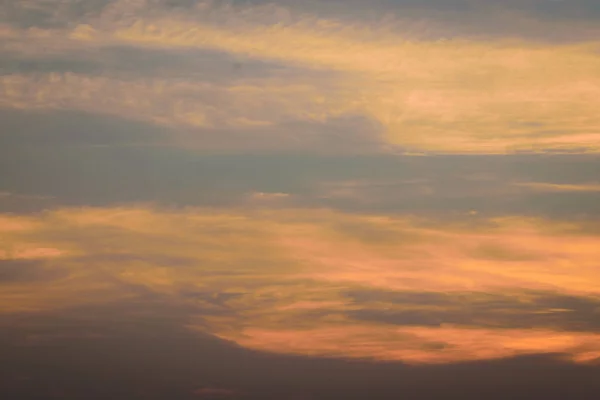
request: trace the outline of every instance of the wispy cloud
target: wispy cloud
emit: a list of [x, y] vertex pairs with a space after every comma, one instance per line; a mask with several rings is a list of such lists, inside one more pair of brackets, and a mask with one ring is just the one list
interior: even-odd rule
[[536, 191], [547, 192], [600, 192], [600, 184], [559, 184], [555, 183], [533, 182], [519, 182], [514, 185], [521, 187], [532, 190]]
[[[3, 77], [2, 103], [5, 107], [76, 108], [116, 114], [179, 126], [248, 129], [250, 135], [257, 134], [250, 128], [274, 126], [287, 121], [326, 121], [343, 116], [362, 116], [383, 129], [370, 132], [388, 143], [417, 151], [460, 153], [501, 153], [517, 151], [559, 151], [598, 152], [600, 121], [595, 111], [600, 104], [600, 59], [597, 42], [561, 44], [509, 39], [500, 36], [486, 40], [449, 35], [447, 41], [415, 36], [400, 18], [382, 25], [360, 19], [320, 18], [277, 6], [232, 6], [198, 5], [193, 13], [128, 2], [116, 1], [95, 16], [86, 18], [77, 26], [52, 29], [5, 28], [5, 35], [17, 53], [42, 46], [62, 52], [66, 49], [99, 49], [114, 45], [188, 52], [216, 50], [250, 60], [263, 60], [301, 69], [284, 80], [266, 77], [223, 86], [202, 85], [191, 77], [166, 81], [158, 72], [153, 80], [142, 79], [122, 81], [106, 76], [83, 76], [75, 74], [49, 74], [36, 77], [17, 75]], [[325, 81], [314, 71], [330, 71]]]
[[208, 209], [164, 210], [145, 208], [85, 208], [57, 210], [27, 217], [4, 215], [2, 226], [3, 259], [13, 263], [40, 263], [39, 268], [30, 267], [30, 275], [40, 274], [40, 279], [4, 281], [0, 297], [0, 311], [7, 312], [60, 308], [83, 303], [102, 303], [135, 297], [139, 290], [150, 292], [189, 310], [189, 327], [256, 349], [288, 353], [398, 360], [410, 362], [441, 362], [506, 357], [522, 354], [562, 352], [578, 362], [597, 358], [599, 321], [596, 306], [600, 301], [599, 236], [579, 225], [548, 220], [511, 217], [454, 222], [379, 215], [354, 215], [324, 210], [290, 209], [241, 209], [217, 212]]
[[592, 361], [600, 356], [599, 335], [582, 333], [527, 329], [511, 330], [448, 327], [432, 328], [413, 327], [409, 328], [394, 328], [387, 326], [348, 326], [295, 330], [290, 329], [272, 330], [253, 328], [245, 329], [237, 340], [243, 345], [261, 350], [321, 356], [353, 357], [366, 359], [399, 360], [409, 363], [441, 363], [500, 358], [537, 353], [568, 353], [570, 359], [583, 362]]

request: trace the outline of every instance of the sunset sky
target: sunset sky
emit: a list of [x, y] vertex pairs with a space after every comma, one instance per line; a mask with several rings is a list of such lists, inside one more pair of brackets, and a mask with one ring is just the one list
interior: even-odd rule
[[596, 399], [600, 390], [600, 70], [600, 3], [596, 0], [228, 0], [9, 0], [0, 4], [0, 355], [0, 398], [15, 399], [364, 399]]

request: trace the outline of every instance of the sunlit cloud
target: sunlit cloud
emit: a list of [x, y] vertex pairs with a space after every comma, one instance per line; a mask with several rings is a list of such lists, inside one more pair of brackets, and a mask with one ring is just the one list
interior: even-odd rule
[[[597, 240], [595, 236], [579, 236], [576, 241], [567, 240], [571, 233], [562, 234], [552, 231], [555, 227], [543, 221], [514, 218], [493, 220], [494, 227], [483, 230], [468, 226], [461, 228], [432, 229], [424, 227], [415, 227], [397, 220], [389, 223], [375, 219], [369, 224], [355, 226], [341, 224], [344, 234], [338, 239], [316, 240], [323, 232], [317, 231], [305, 236], [282, 236], [282, 242], [295, 257], [308, 263], [321, 266], [319, 277], [326, 280], [343, 281], [358, 283], [367, 281], [373, 286], [403, 290], [418, 287], [437, 291], [454, 290], [490, 290], [524, 285], [531, 289], [548, 290], [563, 290], [573, 293], [595, 293], [598, 289]], [[360, 230], [368, 228], [388, 233], [388, 238], [380, 238], [372, 248], [359, 246], [355, 243], [363, 234]], [[577, 257], [578, 261], [574, 264], [566, 260], [571, 258], [567, 254]], [[571, 275], [573, 265], [577, 265], [577, 275]], [[430, 274], [433, 267], [437, 273]]]
[[400, 36], [368, 28], [369, 40], [360, 40], [361, 27], [345, 27], [341, 31], [315, 26], [306, 29], [303, 25], [255, 27], [241, 34], [217, 27], [179, 24], [171, 26], [168, 21], [148, 25], [141, 23], [115, 35], [128, 42], [174, 46], [217, 48], [254, 57], [263, 57], [297, 63], [314, 68], [326, 68], [339, 71], [346, 88], [343, 103], [354, 106], [355, 112], [367, 115], [386, 127], [386, 137], [390, 142], [412, 148], [456, 152], [506, 152], [524, 146], [542, 149], [556, 147], [594, 147], [598, 140], [598, 122], [592, 110], [599, 98], [600, 81], [596, 72], [599, 59], [593, 45], [547, 46], [524, 43], [482, 43], [458, 39], [450, 41], [438, 42], [405, 40]]
[[534, 182], [520, 182], [515, 184], [518, 186], [523, 187], [531, 190], [545, 192], [600, 192], [600, 184], [558, 184], [554, 183]]
[[[221, 6], [200, 3], [193, 12], [150, 7], [145, 3], [116, 1], [94, 17], [90, 17], [71, 27], [26, 29], [13, 27], [2, 30], [14, 52], [26, 53], [41, 46], [60, 52], [82, 49], [93, 51], [110, 46], [133, 46], [140, 49], [189, 52], [216, 50], [249, 60], [276, 62], [300, 70], [284, 79], [265, 77], [227, 85], [204, 85], [189, 77], [175, 81], [162, 78], [159, 71], [154, 78], [122, 81], [104, 75], [50, 74], [34, 77], [16, 74], [3, 77], [1, 101], [4, 107], [49, 108], [75, 108], [120, 115], [178, 127], [247, 129], [250, 135], [257, 135], [259, 130], [274, 126], [285, 136], [285, 128], [278, 125], [290, 121], [326, 121], [345, 116], [361, 116], [383, 129], [373, 129], [369, 135], [405, 150], [450, 153], [490, 153], [555, 151], [594, 152], [600, 150], [600, 118], [595, 111], [600, 105], [600, 59], [597, 42], [548, 43], [498, 36], [485, 39], [448, 34], [443, 41], [415, 33], [407, 19], [391, 18], [384, 25], [367, 20], [312, 16], [279, 6]], [[320, 74], [327, 70], [327, 80]]]
[[445, 363], [500, 358], [537, 353], [558, 353], [569, 354], [568, 359], [575, 361], [590, 361], [600, 357], [600, 335], [571, 332], [561, 332], [531, 329], [469, 329], [453, 327], [427, 328], [420, 327], [402, 328], [395, 328], [387, 326], [354, 326], [350, 325], [301, 330], [266, 330], [251, 328], [244, 330], [240, 336], [235, 338], [241, 344], [248, 347], [261, 350], [320, 356], [354, 357], [363, 359], [400, 360], [409, 363]]
[[[485, 368], [477, 393], [506, 380], [499, 371], [513, 366], [540, 367], [543, 375], [569, 374], [573, 387], [560, 387], [572, 394], [589, 392], [593, 370], [600, 366], [600, 179], [600, 9], [590, 0], [555, 1], [533, 0], [328, 0], [14, 0], [0, 4], [0, 326], [4, 326], [10, 384], [5, 388], [67, 396], [88, 389], [63, 375], [87, 377], [86, 369], [110, 369], [117, 381], [105, 391], [147, 396], [149, 378], [156, 391], [197, 398], [251, 398], [299, 393], [298, 398], [328, 397], [331, 389], [382, 397], [435, 380], [461, 391], [459, 380]], [[35, 369], [40, 350], [51, 349], [45, 356], [60, 369], [51, 376]], [[519, 378], [518, 386], [548, 392], [548, 383], [536, 375]], [[114, 357], [97, 357], [118, 348], [119, 368], [114, 369]], [[141, 375], [129, 367], [142, 362]]]
[[253, 192], [248, 195], [249, 202], [254, 204], [273, 205], [290, 200], [291, 195], [287, 193], [275, 192]]
[[[398, 216], [346, 214], [329, 210], [244, 208], [222, 211], [207, 209], [168, 210], [131, 208], [60, 209], [30, 216], [2, 215], [2, 236], [5, 276], [0, 293], [1, 312], [47, 311], [76, 305], [123, 301], [143, 291], [190, 310], [189, 327], [256, 349], [287, 353], [432, 363], [498, 358], [537, 353], [564, 353], [569, 360], [594, 361], [599, 355], [600, 237], [579, 224], [517, 217], [455, 221]], [[15, 272], [20, 268], [28, 268], [24, 279]]]
[[334, 97], [319, 95], [320, 88], [301, 82], [289, 83], [279, 80], [251, 82], [229, 86], [191, 81], [131, 79], [127, 81], [69, 73], [50, 73], [33, 78], [26, 75], [10, 75], [0, 78], [0, 105], [12, 109], [47, 111], [67, 109], [148, 122], [173, 128], [170, 132], [170, 143], [187, 148], [236, 150], [245, 149], [307, 149], [318, 152], [354, 149], [368, 152], [385, 147], [378, 143], [376, 124], [353, 117], [350, 109]]
[[[52, 73], [34, 78], [24, 75], [9, 75], [1, 78], [0, 85], [3, 95], [1, 99], [4, 106], [22, 109], [58, 109], [65, 108], [117, 115], [154, 122], [197, 127], [267, 127], [281, 121], [266, 116], [268, 108], [277, 110], [276, 103], [284, 103], [294, 98], [304, 98], [310, 106], [310, 97], [315, 88], [301, 85], [275, 86], [270, 89], [265, 85], [258, 86], [254, 85], [236, 86], [223, 88], [213, 84], [156, 80], [149, 82], [142, 80], [119, 81], [101, 77], [93, 77], [70, 73]], [[221, 110], [215, 102], [228, 104], [229, 111]], [[241, 113], [237, 118], [233, 113], [236, 109]], [[258, 115], [262, 110], [265, 114], [262, 118]], [[194, 99], [186, 102], [185, 97]]]

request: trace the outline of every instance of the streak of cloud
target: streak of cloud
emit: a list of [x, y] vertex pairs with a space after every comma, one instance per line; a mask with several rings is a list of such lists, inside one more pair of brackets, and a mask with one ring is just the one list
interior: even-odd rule
[[[177, 126], [246, 128], [276, 126], [287, 121], [326, 121], [345, 116], [359, 116], [372, 121], [383, 129], [369, 132], [373, 137], [408, 150], [450, 153], [488, 153], [565, 151], [598, 152], [600, 122], [595, 111], [600, 104], [600, 59], [595, 41], [566, 44], [542, 43], [498, 37], [486, 40], [453, 36], [443, 41], [415, 37], [397, 20], [381, 26], [368, 21], [318, 18], [276, 6], [226, 6], [198, 4], [195, 13], [152, 7], [148, 3], [112, 2], [99, 14], [69, 28], [26, 30], [6, 27], [5, 36], [11, 38], [17, 52], [40, 46], [57, 49], [97, 49], [118, 45], [150, 50], [219, 51], [247, 59], [274, 62], [296, 68], [298, 72], [285, 81], [266, 77], [223, 87], [200, 84], [189, 78], [178, 81], [166, 80], [158, 75], [150, 82], [142, 80], [122, 81], [103, 76], [83, 76], [75, 74], [52, 74], [35, 77], [12, 75], [3, 77], [2, 103], [4, 107], [59, 108], [82, 108]], [[329, 71], [328, 83], [315, 75], [313, 71]]]
[[520, 182], [515, 185], [522, 187], [530, 189], [530, 190], [546, 192], [600, 192], [600, 184], [558, 184], [554, 183], [534, 182]]
[[[133, 298], [140, 293], [150, 293], [189, 311], [189, 327], [256, 349], [287, 353], [395, 360], [420, 363], [440, 363], [505, 357], [538, 353], [563, 353], [570, 359], [581, 362], [595, 360], [600, 350], [598, 309], [600, 303], [599, 236], [574, 223], [512, 217], [455, 222], [431, 219], [345, 214], [326, 210], [278, 209], [240, 209], [217, 213], [208, 209], [164, 210], [145, 208], [86, 208], [57, 210], [31, 216], [3, 216], [2, 235], [5, 275], [12, 278], [3, 284], [0, 299], [1, 312], [38, 311], [67, 308], [74, 304], [99, 304]], [[27, 262], [27, 279], [16, 279], [15, 268]]]

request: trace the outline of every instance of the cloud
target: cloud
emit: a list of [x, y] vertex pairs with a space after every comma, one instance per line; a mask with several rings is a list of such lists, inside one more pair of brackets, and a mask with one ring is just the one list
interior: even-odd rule
[[[600, 122], [596, 112], [600, 91], [598, 43], [592, 41], [561, 44], [510, 39], [500, 36], [484, 38], [450, 35], [443, 41], [413, 34], [404, 19], [392, 19], [383, 25], [369, 20], [320, 17], [273, 5], [240, 6], [196, 5], [196, 11], [121, 1], [117, 1], [68, 28], [4, 29], [14, 52], [33, 54], [32, 49], [41, 47], [60, 53], [86, 50], [84, 59], [89, 59], [89, 52], [117, 46], [133, 46], [138, 53], [171, 52], [182, 60], [170, 64], [165, 73], [155, 70], [152, 80], [136, 78], [116, 79], [109, 62], [96, 76], [77, 73], [50, 73], [33, 76], [18, 73], [2, 77], [2, 106], [17, 108], [74, 108], [128, 117], [177, 127], [250, 129], [249, 136], [256, 136], [260, 130], [274, 128], [284, 137], [286, 123], [300, 121], [319, 123], [349, 116], [363, 118], [382, 128], [369, 130], [370, 137], [407, 150], [449, 153], [492, 153], [565, 151], [578, 152], [598, 152]], [[248, 62], [285, 65], [293, 69], [294, 73], [247, 77], [227, 84], [201, 83], [192, 65], [198, 51], [220, 52]], [[210, 73], [221, 77], [218, 67]], [[346, 143], [342, 135], [334, 142]], [[273, 142], [287, 139], [271, 138]]]
[[514, 185], [535, 191], [548, 192], [600, 192], [600, 184], [562, 184], [539, 182], [519, 182]]
[[[19, 74], [70, 73], [84, 75], [99, 75], [118, 80], [144, 77], [152, 79], [183, 79], [225, 85], [240, 82], [271, 78], [285, 79], [306, 71], [293, 68], [285, 64], [251, 59], [220, 51], [203, 50], [189, 51], [185, 49], [161, 48], [146, 48], [127, 45], [92, 45], [84, 50], [79, 41], [65, 40], [72, 45], [66, 48], [59, 47], [52, 52], [52, 46], [66, 41], [59, 36], [44, 44], [44, 48], [37, 48], [40, 42], [37, 38], [19, 46], [12, 41], [13, 50], [4, 52], [0, 65], [0, 69], [4, 75]], [[315, 78], [326, 78], [327, 74], [313, 72]]]
[[[34, 78], [24, 75], [10, 75], [0, 78], [0, 106], [24, 111], [69, 110], [90, 113], [133, 120], [132, 125], [139, 121], [175, 128], [163, 135], [170, 143], [189, 149], [211, 150], [268, 149], [327, 151], [372, 151], [384, 147], [374, 133], [379, 131], [377, 125], [359, 117], [353, 117], [343, 108], [334, 113], [322, 113], [319, 102], [313, 102], [317, 89], [309, 85], [266, 82], [225, 87], [211, 83], [158, 80], [150, 82], [140, 79], [119, 81], [104, 77], [95, 77], [69, 73], [65, 74], [52, 73]], [[303, 114], [307, 114], [309, 119], [303, 119]]]
[[469, 360], [480, 360], [511, 357], [535, 353], [568, 353], [571, 360], [584, 362], [592, 361], [600, 355], [598, 344], [598, 335], [591, 334], [528, 329], [512, 330], [465, 329], [451, 326], [439, 328], [393, 328], [378, 326], [346, 326], [297, 330], [289, 329], [269, 330], [257, 328], [246, 328], [237, 340], [242, 345], [260, 350], [317, 356], [352, 357], [365, 359], [400, 360], [411, 364], [459, 362]]
[[349, 292], [349, 296], [360, 309], [347, 311], [352, 319], [371, 321], [400, 326], [421, 326], [438, 327], [451, 324], [470, 327], [514, 329], [545, 329], [600, 332], [600, 299], [583, 297], [559, 295], [551, 292], [515, 292], [510, 294], [461, 292], [442, 293], [438, 292], [400, 292], [358, 290]]
[[290, 194], [286, 193], [272, 192], [253, 192], [249, 194], [249, 200], [258, 204], [267, 202], [266, 203], [271, 205], [274, 203], [285, 201], [290, 198]]
[[9, 200], [22, 201], [43, 201], [48, 200], [52, 198], [52, 196], [34, 195], [27, 195], [8, 192], [0, 192], [0, 200], [9, 199]]
[[[134, 27], [115, 33], [117, 37], [128, 42], [172, 46], [217, 48], [250, 56], [281, 60], [311, 67], [332, 69], [348, 75], [340, 77], [351, 97], [346, 99], [346, 104], [354, 104], [358, 112], [368, 115], [386, 126], [388, 141], [406, 146], [441, 151], [468, 152], [502, 152], [523, 146], [546, 147], [595, 146], [597, 125], [590, 107], [598, 97], [598, 77], [591, 67], [599, 62], [594, 48], [588, 45], [546, 46], [524, 43], [480, 42], [459, 39], [446, 42], [405, 40], [399, 35], [368, 26], [345, 26], [341, 31], [328, 27], [325, 22], [308, 27], [301, 23], [288, 25], [263, 25], [243, 27], [239, 33], [215, 26], [158, 20], [152, 23], [139, 21]], [[552, 127], [552, 133], [526, 125], [531, 121]], [[361, 39], [359, 34], [367, 34], [367, 39]]]
[[[600, 360], [600, 242], [597, 174], [599, 142], [600, 62], [596, 28], [584, 18], [551, 19], [552, 9], [542, 17], [508, 11], [475, 20], [488, 5], [474, 13], [460, 2], [440, 13], [411, 1], [406, 13], [380, 18], [392, 5], [380, 0], [364, 18], [365, 2], [292, 5], [184, 2], [173, 6], [161, 0], [78, 2], [56, 0], [2, 5], [16, 21], [1, 24], [0, 99], [2, 180], [0, 207], [11, 210], [48, 210], [27, 214], [0, 214], [0, 314], [8, 321], [26, 314], [90, 316], [90, 309], [105, 311], [92, 323], [109, 326], [113, 310], [124, 306], [128, 325], [137, 313], [168, 319], [182, 329], [248, 349], [287, 354], [437, 364], [555, 353], [576, 364]], [[236, 395], [228, 389], [210, 385], [196, 390], [200, 396]], [[512, 26], [484, 28], [496, 16], [503, 22], [515, 17], [518, 33], [507, 35]], [[540, 30], [553, 28], [556, 34], [539, 41]], [[27, 337], [23, 344], [42, 343], [45, 338]], [[423, 20], [412, 19], [419, 12], [431, 13]], [[471, 26], [459, 29], [460, 22], [471, 18]], [[510, 154], [546, 152], [553, 156]], [[536, 8], [540, 3], [533, 0], [523, 7]]]
[[0, 292], [1, 312], [47, 311], [68, 308], [76, 304], [89, 305], [120, 302], [150, 293], [187, 312], [188, 327], [250, 348], [287, 353], [438, 363], [506, 357], [535, 353], [562, 352], [571, 360], [582, 361], [596, 359], [598, 351], [597, 309], [600, 299], [598, 260], [599, 236], [575, 223], [517, 217], [455, 221], [398, 216], [344, 214], [330, 210], [239, 208], [226, 211], [192, 208], [177, 210], [130, 208], [66, 208], [29, 216], [3, 215], [2, 226], [3, 255], [9, 280]]
[[44, 268], [43, 262], [39, 262], [34, 259], [44, 258], [53, 255], [51, 251], [37, 251], [36, 257], [25, 257], [17, 255], [16, 257], [9, 259], [0, 259], [0, 284], [27, 282], [48, 282], [53, 279], [65, 277], [67, 271], [62, 270], [55, 268], [48, 269]]

